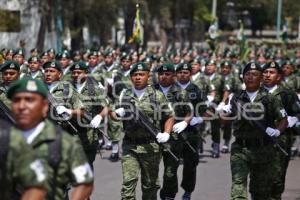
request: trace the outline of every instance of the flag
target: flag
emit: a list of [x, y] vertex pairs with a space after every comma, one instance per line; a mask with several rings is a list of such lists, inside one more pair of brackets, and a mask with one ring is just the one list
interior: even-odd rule
[[237, 38], [239, 42], [240, 50], [240, 58], [241, 60], [245, 60], [247, 55], [249, 51], [248, 47], [247, 46], [246, 37], [244, 31], [244, 25], [242, 21], [240, 20], [239, 19], [240, 28], [237, 34]]
[[132, 35], [128, 42], [129, 43], [135, 43], [141, 45], [143, 44], [143, 36], [144, 32], [141, 21], [140, 16], [140, 9], [138, 3], [136, 6], [136, 15], [134, 21]]
[[283, 27], [280, 37], [281, 37], [281, 41], [285, 44], [287, 44], [288, 40], [288, 27], [289, 29], [288, 24], [286, 21], [285, 24], [284, 23]]

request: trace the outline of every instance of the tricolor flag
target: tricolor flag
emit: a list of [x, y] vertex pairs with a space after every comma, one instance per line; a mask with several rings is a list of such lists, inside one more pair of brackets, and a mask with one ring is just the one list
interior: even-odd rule
[[134, 20], [133, 29], [132, 35], [128, 42], [129, 43], [137, 43], [135, 44], [143, 45], [143, 38], [144, 32], [141, 21], [140, 16], [140, 11], [139, 4], [137, 4], [136, 7], [136, 15]]

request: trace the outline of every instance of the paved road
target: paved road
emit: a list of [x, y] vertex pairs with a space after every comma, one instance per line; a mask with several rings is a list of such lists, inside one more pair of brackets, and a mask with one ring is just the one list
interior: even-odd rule
[[[202, 157], [198, 166], [197, 183], [195, 192], [193, 194], [193, 200], [225, 200], [229, 199], [231, 181], [231, 177], [229, 165], [229, 154], [222, 154], [220, 159], [213, 159], [209, 157], [209, 141], [208, 144], [205, 148], [204, 156]], [[98, 154], [95, 164], [95, 173], [96, 179], [94, 192], [91, 200], [120, 200], [120, 192], [122, 180], [121, 167], [121, 162], [113, 163], [108, 160], [110, 153], [111, 152], [103, 151], [103, 158], [102, 160]], [[297, 159], [291, 161], [288, 169], [286, 190], [283, 197], [283, 200], [300, 200], [300, 157], [295, 158]], [[137, 200], [141, 200], [140, 184], [139, 183], [137, 193]], [[176, 198], [179, 200], [183, 193], [181, 187]], [[182, 169], [181, 166], [178, 173], [181, 181], [181, 175]], [[161, 173], [159, 177], [163, 177]]]

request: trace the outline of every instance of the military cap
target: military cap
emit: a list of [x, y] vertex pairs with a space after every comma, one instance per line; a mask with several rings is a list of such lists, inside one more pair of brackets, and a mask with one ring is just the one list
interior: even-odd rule
[[289, 59], [285, 60], [282, 64], [282, 67], [286, 65], [291, 65], [292, 66], [295, 64]]
[[124, 54], [123, 52], [120, 59], [121, 61], [124, 60], [132, 60], [131, 55], [124, 52]]
[[28, 92], [35, 93], [39, 94], [44, 97], [47, 98], [48, 91], [47, 88], [44, 83], [40, 80], [27, 77], [25, 77], [23, 78], [18, 80], [11, 85], [7, 92], [7, 98], [11, 99], [15, 93], [24, 92]]
[[158, 58], [157, 61], [160, 62], [167, 62], [168, 60], [169, 59], [165, 56], [162, 56]]
[[67, 51], [63, 51], [62, 53], [57, 54], [56, 59], [59, 60], [63, 58], [65, 58], [70, 59], [70, 55]]
[[0, 72], [1, 70], [2, 72], [8, 69], [13, 69], [17, 71], [20, 71], [20, 65], [16, 62], [11, 60], [7, 60], [9, 61], [6, 61], [2, 64], [0, 70], [1, 68]]
[[175, 69], [173, 64], [171, 63], [165, 63], [161, 65], [157, 68], [157, 72], [175, 72]]
[[43, 69], [52, 68], [54, 68], [61, 72], [62, 70], [60, 63], [57, 61], [49, 61], [43, 64]]
[[87, 71], [88, 70], [88, 66], [87, 66], [86, 62], [81, 61], [73, 63], [70, 69], [70, 70], [74, 71], [72, 70], [83, 70]]
[[150, 71], [150, 69], [146, 63], [142, 62], [138, 62], [138, 63], [133, 64], [130, 70], [130, 75], [131, 75], [136, 72], [139, 71]]
[[221, 68], [223, 66], [233, 67], [232, 66], [231, 62], [227, 61], [223, 61], [221, 64]]
[[33, 56], [29, 58], [28, 61], [29, 63], [34, 62], [39, 62], [40, 60], [40, 58], [36, 56]]
[[90, 51], [90, 54], [89, 52], [88, 57], [93, 56], [97, 56], [98, 57], [99, 55], [98, 51]]
[[49, 53], [46, 51], [42, 53], [41, 56], [41, 57], [45, 56], [49, 56]]
[[15, 49], [13, 56], [18, 55], [20, 55], [24, 57], [25, 54], [24, 49], [20, 48], [16, 50]]
[[212, 59], [208, 61], [207, 60], [206, 65], [217, 65], [216, 60]]
[[14, 49], [10, 49], [6, 52], [6, 56], [10, 54], [14, 55], [15, 52]]
[[55, 50], [52, 48], [51, 48], [46, 51], [49, 53], [51, 53], [55, 54]]
[[262, 69], [260, 65], [258, 63], [254, 62], [251, 62], [247, 63], [243, 71], [243, 75], [247, 72], [251, 70], [263, 71], [262, 70]]
[[79, 50], [74, 50], [72, 53], [72, 57], [74, 58], [76, 56], [80, 55], [81, 57], [81, 54]]
[[201, 64], [201, 58], [199, 57], [200, 58], [196, 58], [191, 61], [191, 64]]
[[179, 63], [176, 68], [176, 72], [183, 70], [187, 70], [191, 71], [192, 69], [191, 64], [189, 63]]
[[275, 68], [280, 74], [282, 71], [282, 70], [278, 63], [274, 61], [266, 63], [263, 67], [263, 71], [269, 68]]
[[35, 52], [38, 53], [38, 49], [36, 48], [34, 48], [30, 50], [30, 54], [31, 53]]
[[113, 56], [113, 52], [109, 50], [108, 50], [104, 52], [103, 55], [103, 56], [107, 57], [108, 56], [112, 57]]

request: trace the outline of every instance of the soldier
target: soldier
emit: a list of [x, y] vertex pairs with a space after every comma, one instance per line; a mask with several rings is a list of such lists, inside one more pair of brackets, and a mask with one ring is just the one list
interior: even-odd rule
[[[217, 74], [216, 69], [216, 63], [214, 60], [210, 60], [207, 64], [205, 70], [205, 74], [206, 76], [210, 81], [211, 92], [208, 95], [208, 99], [209, 103], [214, 103], [212, 104], [218, 105], [222, 100], [222, 93], [227, 89], [223, 87], [224, 85], [221, 75]], [[213, 143], [212, 144], [212, 157], [217, 159], [220, 155], [220, 123], [219, 118], [217, 118], [210, 121], [211, 125], [211, 134]]]
[[51, 48], [47, 50], [47, 53], [49, 57], [49, 60], [55, 60], [56, 54], [55, 49]]
[[81, 102], [83, 103], [85, 111], [90, 115], [91, 119], [84, 119], [89, 122], [91, 127], [87, 127], [87, 129], [81, 129], [79, 136], [82, 142], [83, 146], [85, 152], [89, 162], [92, 167], [96, 156], [99, 137], [102, 133], [99, 131], [100, 125], [105, 116], [107, 111], [107, 107], [109, 103], [106, 98], [106, 94], [104, 90], [98, 87], [96, 80], [92, 77], [88, 76], [88, 68], [84, 61], [79, 62], [75, 62], [71, 67], [72, 75], [72, 83], [76, 90], [80, 95]]
[[14, 188], [17, 184], [21, 187], [25, 189], [22, 195], [22, 200], [43, 200], [46, 195], [45, 189], [46, 175], [45, 169], [43, 165], [40, 160], [36, 159], [33, 151], [26, 143], [19, 133], [13, 132], [11, 131], [11, 127], [4, 121], [0, 120], [1, 129], [0, 130], [0, 173], [0, 195], [2, 200], [10, 200], [14, 192], [15, 188]]
[[9, 99], [7, 99], [6, 94], [8, 89], [12, 83], [19, 79], [20, 73], [20, 68], [19, 64], [14, 61], [6, 61], [1, 67], [3, 82], [0, 87], [0, 99], [6, 106], [10, 107], [10, 103], [11, 103]]
[[273, 180], [274, 170], [272, 161], [276, 152], [274, 147], [272, 138], [280, 136], [288, 125], [286, 112], [280, 101], [268, 93], [265, 89], [260, 87], [262, 78], [261, 65], [250, 61], [245, 67], [243, 73], [243, 79], [247, 89], [239, 92], [234, 95], [229, 104], [224, 110], [232, 117], [233, 123], [233, 134], [236, 138], [235, 142], [232, 144], [230, 161], [231, 161], [232, 184], [231, 191], [231, 199], [247, 199], [247, 184], [248, 174], [250, 177], [250, 191], [252, 199], [261, 200], [271, 199], [272, 178]]
[[[21, 130], [22, 135], [30, 146], [33, 148], [37, 155], [47, 166], [47, 172], [49, 176], [47, 180], [48, 186], [48, 193], [46, 199], [64, 200], [66, 193], [66, 189], [69, 183], [75, 187], [72, 192], [72, 199], [79, 199], [83, 200], [89, 197], [92, 191], [93, 175], [91, 168], [87, 160], [79, 140], [75, 137], [70, 136], [69, 134], [61, 130], [61, 128], [55, 125], [46, 119], [49, 106], [47, 98], [48, 92], [46, 86], [39, 80], [28, 78], [23, 78], [13, 84], [8, 91], [7, 97], [12, 100], [12, 112], [15, 119], [17, 127]], [[13, 132], [18, 130], [12, 129]]]
[[282, 83], [285, 87], [290, 89], [294, 91], [298, 91], [300, 89], [298, 83], [297, 78], [294, 73], [294, 66], [293, 64], [290, 60], [286, 60], [282, 65], [283, 77], [283, 81]]
[[13, 60], [19, 64], [20, 66], [20, 76], [21, 78], [29, 72], [28, 66], [26, 62], [25, 61], [25, 53], [23, 49], [17, 49], [14, 54], [13, 56]]
[[43, 52], [40, 57], [41, 59], [41, 66], [42, 66], [47, 62], [51, 61], [51, 59], [48, 52]]
[[73, 50], [72, 58], [73, 62], [78, 62], [82, 60], [82, 56], [79, 50], [75, 50], [74, 52]]
[[[114, 120], [123, 118], [123, 126], [125, 134], [123, 141], [122, 169], [123, 177], [123, 181], [121, 193], [121, 200], [135, 200], [135, 190], [139, 175], [141, 169], [142, 197], [143, 200], [157, 200], [157, 185], [156, 183], [158, 176], [160, 157], [161, 156], [159, 146], [155, 140], [159, 143], [164, 143], [168, 141], [174, 121], [172, 116], [172, 112], [169, 108], [166, 100], [163, 94], [147, 84], [149, 77], [150, 68], [144, 63], [140, 62], [133, 65], [130, 72], [131, 80], [133, 84], [133, 88], [122, 92], [120, 96], [120, 107], [111, 113]], [[133, 106], [140, 110], [159, 131], [162, 124], [164, 131], [157, 134], [155, 139], [141, 123], [135, 119], [140, 116], [132, 116], [132, 110]]]
[[43, 73], [41, 69], [40, 69], [41, 67], [41, 63], [39, 57], [33, 56], [35, 57], [30, 57], [28, 60], [28, 64], [30, 71], [30, 72], [25, 75], [28, 76], [34, 79], [44, 80], [43, 79]]
[[[55, 103], [51, 101], [51, 107], [54, 107], [55, 109], [49, 111], [54, 111], [54, 113], [50, 113], [50, 118], [58, 123], [61, 123], [66, 131], [72, 134], [77, 134], [80, 132], [76, 129], [80, 128], [78, 125], [77, 118], [80, 119], [83, 114], [83, 105], [80, 100], [79, 95], [76, 91], [74, 87], [68, 82], [64, 82], [60, 81], [62, 74], [62, 69], [59, 62], [55, 61], [45, 63], [43, 66], [44, 70], [44, 80], [48, 87], [49, 92], [55, 101]], [[66, 115], [63, 117], [61, 116]]]
[[[277, 141], [285, 150], [287, 152], [291, 152], [292, 138], [294, 130], [291, 128], [299, 121], [300, 113], [300, 103], [295, 92], [287, 89], [282, 86], [280, 82], [282, 71], [278, 63], [274, 62], [269, 62], [264, 66], [263, 71], [263, 81], [264, 87], [280, 101], [281, 101], [287, 113], [288, 117], [288, 128], [285, 133], [278, 137]], [[288, 156], [282, 154], [282, 152], [277, 149], [276, 156], [272, 159], [275, 166], [275, 173], [273, 174], [274, 180], [272, 187], [272, 199], [276, 200], [280, 200], [283, 192], [284, 192], [285, 180], [288, 164], [290, 159], [290, 155]]]
[[37, 48], [34, 48], [30, 50], [30, 56], [33, 57], [38, 57], [39, 56], [39, 52]]
[[[189, 111], [185, 114], [189, 114], [191, 118], [188, 124], [186, 119], [179, 122], [174, 125], [173, 131], [178, 134], [182, 134], [186, 135], [186, 140], [189, 142], [196, 152], [194, 152], [185, 144], [183, 144], [181, 155], [183, 159], [183, 177], [181, 185], [185, 192], [182, 198], [183, 200], [187, 200], [191, 199], [191, 195], [195, 188], [196, 182], [196, 175], [197, 167], [199, 160], [199, 155], [197, 151], [199, 148], [201, 136], [200, 129], [199, 125], [203, 123], [203, 119], [202, 117], [207, 108], [205, 103], [207, 100], [206, 93], [198, 88], [195, 84], [191, 83], [191, 65], [186, 63], [181, 63], [177, 66], [176, 71], [177, 85], [179, 89], [180, 96], [183, 96], [183, 100], [180, 102], [189, 103], [193, 108], [191, 111], [187, 108], [179, 109], [181, 110], [179, 113], [185, 110]], [[174, 192], [170, 197], [175, 198]], [[166, 186], [166, 191], [168, 191], [168, 186]], [[177, 113], [175, 113], [176, 117], [177, 119]], [[182, 117], [182, 115], [178, 117]]]
[[65, 81], [71, 81], [71, 73], [70, 69], [71, 67], [70, 60], [71, 62], [70, 57], [69, 52], [65, 51], [61, 53], [56, 56], [56, 60], [59, 61], [62, 69], [62, 78], [61, 76], [60, 80]]

